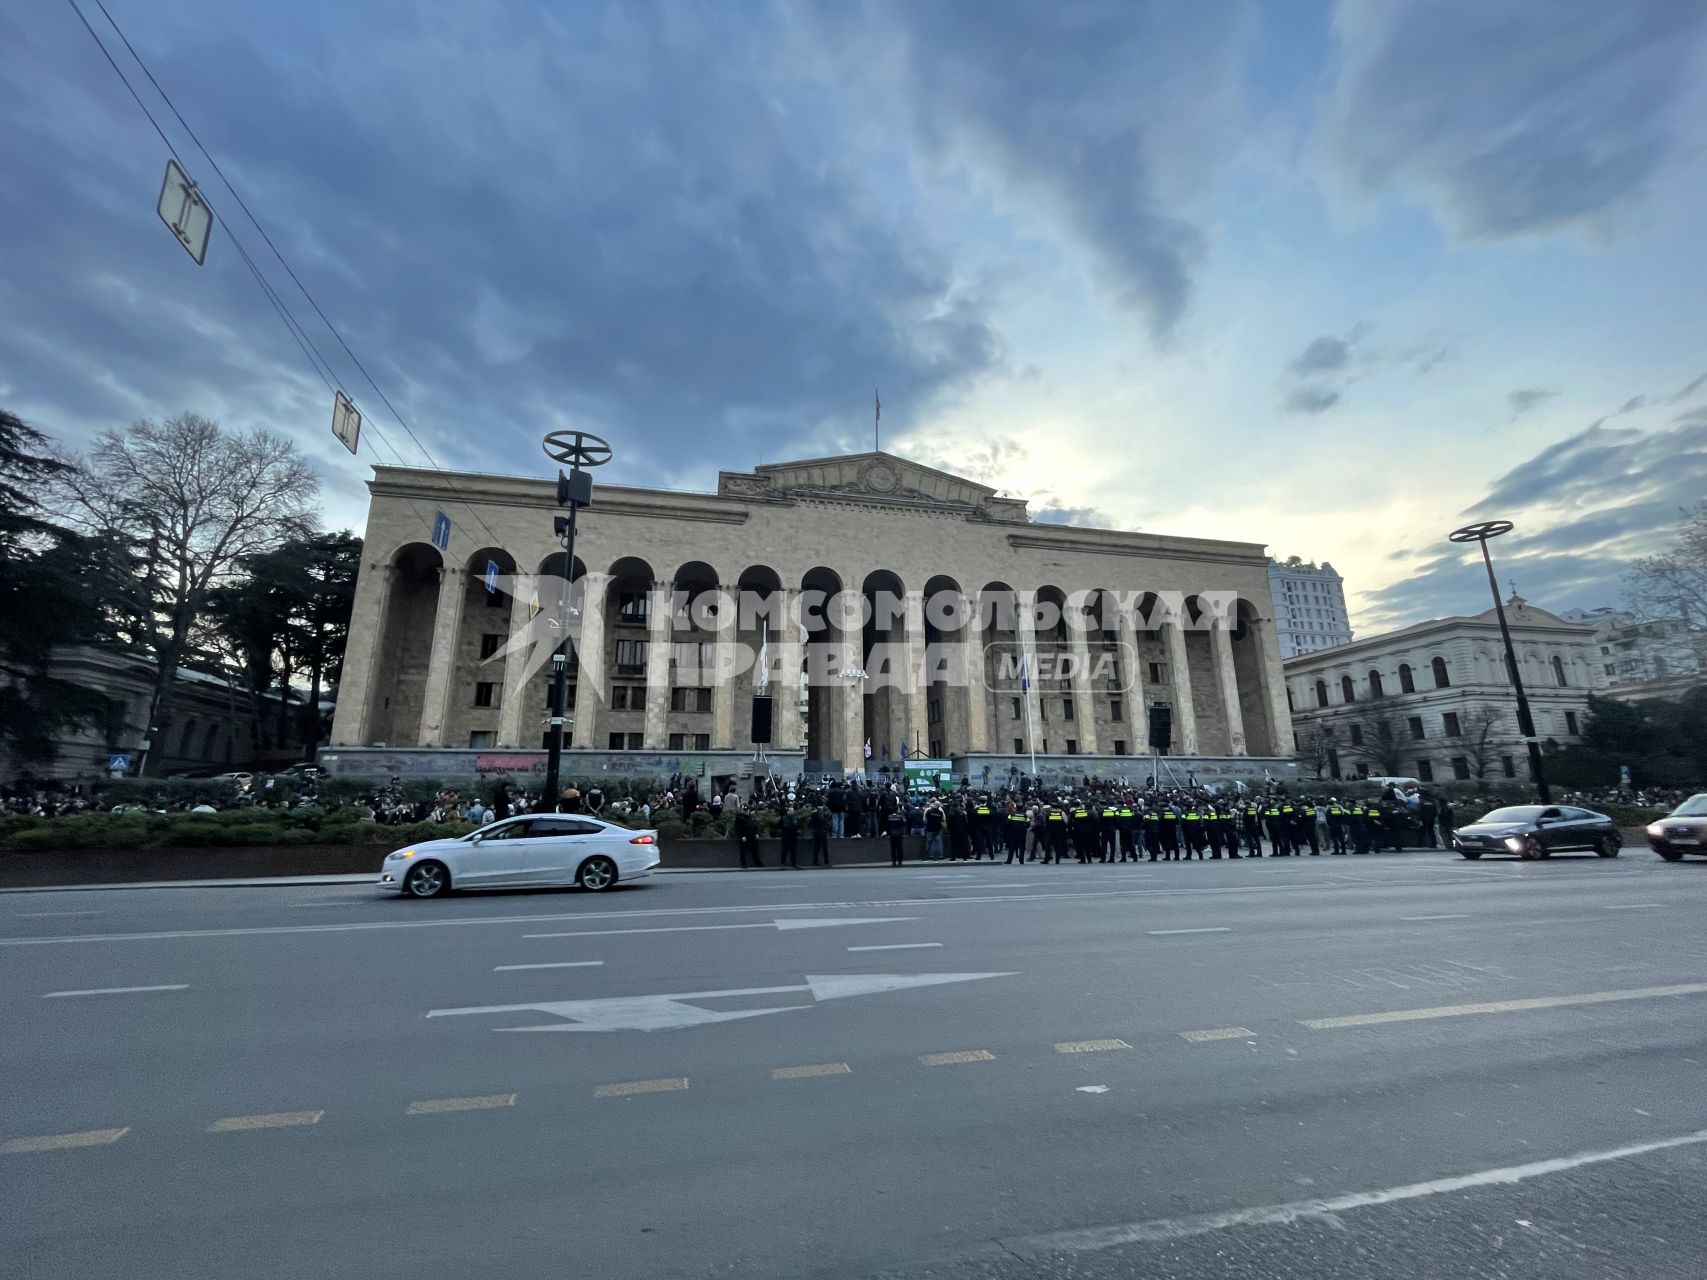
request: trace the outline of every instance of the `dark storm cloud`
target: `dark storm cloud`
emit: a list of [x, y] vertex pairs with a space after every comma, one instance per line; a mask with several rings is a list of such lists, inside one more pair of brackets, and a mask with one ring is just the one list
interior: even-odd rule
[[[1706, 406], [1657, 429], [1609, 428], [1599, 422], [1545, 449], [1493, 481], [1484, 497], [1461, 514], [1464, 519], [1506, 518], [1518, 527], [1493, 545], [1503, 595], [1511, 578], [1525, 598], [1552, 611], [1617, 603], [1622, 595], [1621, 576], [1633, 559], [1659, 549], [1675, 534], [1681, 509], [1698, 501], [1707, 479], [1707, 410]], [[1385, 629], [1448, 613], [1475, 613], [1488, 606], [1485, 574], [1457, 549], [1441, 545], [1396, 554], [1423, 558], [1409, 576], [1371, 594], [1372, 625]]]
[[1329, 388], [1305, 386], [1294, 390], [1284, 399], [1283, 408], [1288, 412], [1314, 415], [1328, 411], [1340, 403], [1343, 394], [1338, 390]]
[[1676, 146], [1676, 113], [1707, 17], [1701, 0], [1555, 0], [1529, 5], [1488, 4], [1483, 0], [1344, 0], [1336, 24], [1342, 43], [1343, 67], [1331, 116], [1331, 152], [1356, 183], [1370, 191], [1405, 182], [1420, 187], [1463, 236], [1506, 238], [1599, 215], [1645, 188]]
[[1511, 391], [1507, 394], [1508, 412], [1509, 419], [1514, 420], [1551, 399], [1556, 398], [1560, 393], [1556, 390], [1537, 388], [1530, 388]]
[[[960, 285], [947, 249], [906, 216], [878, 206], [819, 109], [820, 86], [794, 76], [774, 37], [745, 7], [576, 6], [563, 18], [517, 3], [448, 9], [416, 24], [328, 6], [308, 22], [230, 30], [231, 12], [157, 14], [130, 35], [385, 389], [444, 464], [498, 470], [537, 465], [537, 435], [565, 418], [613, 437], [629, 474], [709, 470], [722, 454], [775, 450], [775, 436], [824, 441], [858, 418], [875, 382], [893, 405], [924, 407], [998, 363], [1002, 349], [981, 297]], [[243, 267], [229, 235], [233, 227], [268, 268], [264, 248], [199, 157], [184, 153], [221, 215], [206, 268], [195, 268], [151, 213], [165, 153], [70, 13], [53, 6], [10, 35], [23, 74], [0, 78], [9, 180], [0, 190], [0, 223], [26, 230], [9, 238], [0, 362], [13, 397], [97, 423], [199, 407], [210, 390], [296, 433], [324, 434], [331, 400]], [[412, 462], [420, 457], [340, 352], [345, 385]], [[310, 327], [328, 355], [337, 343]]]
[[1095, 252], [1122, 302], [1146, 316], [1154, 333], [1168, 334], [1188, 306], [1194, 268], [1203, 251], [1205, 237], [1177, 207], [1162, 173], [1168, 152], [1193, 151], [1188, 164], [1201, 170], [1205, 134], [1215, 128], [1216, 114], [1234, 96], [1238, 61], [1253, 9], [1243, 0], [1209, 0], [1184, 6], [1168, 0], [1076, 0], [1046, 5], [1027, 0], [909, 0], [875, 4], [861, 13], [881, 13], [905, 39], [905, 81], [924, 135], [960, 141], [994, 162], [1024, 199], [1051, 207]]

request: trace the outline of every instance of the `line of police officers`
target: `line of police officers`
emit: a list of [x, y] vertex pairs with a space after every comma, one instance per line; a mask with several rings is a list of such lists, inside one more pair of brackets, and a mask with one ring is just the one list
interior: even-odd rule
[[[975, 860], [1005, 852], [1007, 862], [1065, 863], [1070, 856], [1079, 863], [1254, 857], [1273, 856], [1321, 855], [1325, 843], [1330, 854], [1366, 854], [1386, 848], [1400, 849], [1405, 825], [1403, 805], [1357, 800], [1294, 798], [1280, 794], [1228, 800], [1176, 792], [1160, 792], [1099, 798], [1067, 796], [1048, 801], [975, 794], [958, 815], [951, 800], [946, 825], [951, 831], [964, 825], [966, 840], [954, 842], [949, 856]], [[1318, 806], [1326, 822], [1318, 824]]]

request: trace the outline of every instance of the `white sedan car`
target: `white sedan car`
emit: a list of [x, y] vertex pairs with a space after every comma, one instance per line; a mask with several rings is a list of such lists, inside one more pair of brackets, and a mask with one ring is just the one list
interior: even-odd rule
[[648, 877], [661, 861], [656, 831], [631, 829], [584, 814], [541, 814], [520, 816], [489, 824], [465, 836], [418, 842], [388, 855], [380, 872], [379, 887], [415, 897], [433, 897], [454, 890], [576, 885], [591, 891], [605, 891], [618, 882]]

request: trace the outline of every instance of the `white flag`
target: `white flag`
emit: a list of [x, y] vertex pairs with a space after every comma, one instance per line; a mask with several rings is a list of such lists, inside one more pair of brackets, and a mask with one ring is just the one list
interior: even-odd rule
[[872, 755], [871, 739], [867, 738], [864, 743], [863, 750], [863, 755], [865, 759], [870, 759]]
[[757, 679], [758, 687], [762, 689], [768, 689], [769, 678], [768, 639], [768, 631], [761, 641], [761, 645], [757, 659]]

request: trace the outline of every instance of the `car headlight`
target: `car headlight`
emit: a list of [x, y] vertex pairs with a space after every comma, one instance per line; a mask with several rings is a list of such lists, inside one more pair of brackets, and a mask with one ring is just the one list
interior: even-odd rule
[[388, 855], [386, 862], [405, 860], [415, 856], [416, 851], [411, 849], [394, 852]]
[[1515, 852], [1521, 852], [1524, 847], [1524, 839], [1517, 836], [1506, 837], [1504, 843], [1509, 849]]
[[1658, 823], [1647, 825], [1646, 832], [1649, 836], [1656, 837], [1661, 837], [1664, 833], [1663, 826]]

